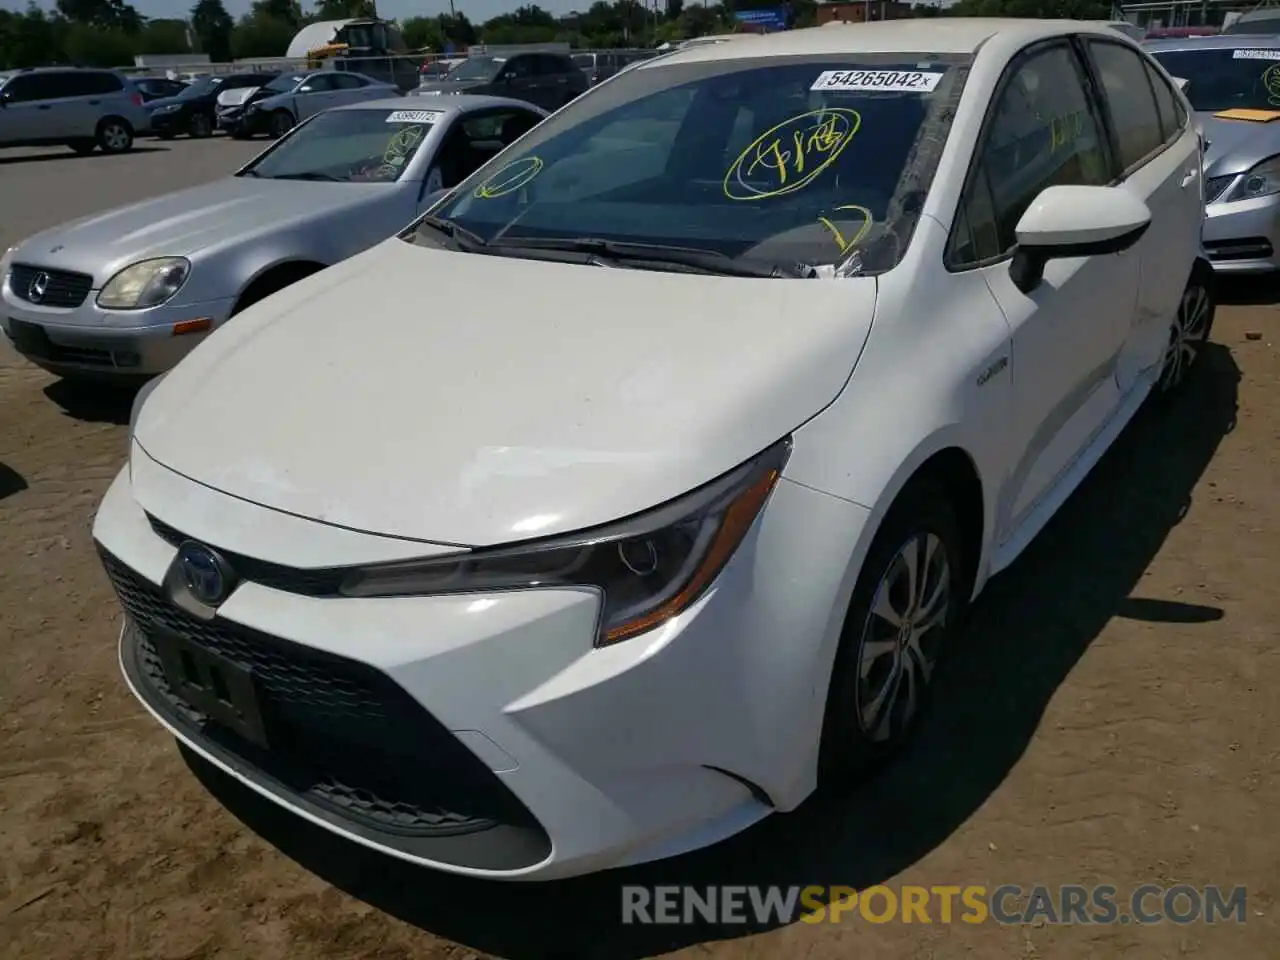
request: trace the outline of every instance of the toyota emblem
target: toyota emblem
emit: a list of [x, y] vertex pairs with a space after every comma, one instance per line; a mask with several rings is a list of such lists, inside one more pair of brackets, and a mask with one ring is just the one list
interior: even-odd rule
[[43, 272], [39, 272], [32, 279], [28, 288], [28, 299], [34, 303], [41, 303], [46, 295], [50, 281], [49, 273]]
[[209, 547], [187, 540], [179, 549], [178, 560], [185, 585], [195, 599], [209, 607], [216, 606], [226, 598], [234, 576], [223, 559]]

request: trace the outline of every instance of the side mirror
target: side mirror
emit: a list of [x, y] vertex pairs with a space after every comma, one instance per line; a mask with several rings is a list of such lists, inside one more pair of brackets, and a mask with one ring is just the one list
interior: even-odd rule
[[1016, 287], [1024, 293], [1029, 293], [1042, 282], [1045, 265], [1051, 259], [1098, 256], [1122, 252], [1135, 244], [1150, 226], [1151, 214], [1146, 204], [1124, 188], [1070, 185], [1048, 187], [1039, 194], [1017, 224], [1016, 231], [1017, 244], [1010, 268], [1010, 275]]
[[1172, 79], [1177, 86], [1179, 90], [1185, 94], [1189, 88], [1190, 80], [1185, 78], [1173, 77]]

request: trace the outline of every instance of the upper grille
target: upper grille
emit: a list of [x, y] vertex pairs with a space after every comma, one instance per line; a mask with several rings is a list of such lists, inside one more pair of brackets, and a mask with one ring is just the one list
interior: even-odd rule
[[[24, 300], [46, 306], [64, 308], [75, 308], [82, 304], [92, 288], [93, 280], [91, 275], [14, 263], [10, 269], [10, 287], [14, 295]], [[41, 273], [48, 276], [47, 286], [43, 297], [33, 298], [30, 291], [33, 283]]]
[[[501, 824], [537, 827], [530, 814], [489, 769], [388, 676], [367, 665], [264, 634], [220, 618], [202, 622], [179, 609], [159, 590], [99, 546], [103, 564], [128, 615], [137, 627], [126, 646], [153, 706], [173, 720], [195, 730], [320, 807], [383, 832], [414, 836], [445, 836], [482, 831]], [[200, 713], [169, 687], [152, 637], [168, 631], [248, 669], [253, 679], [272, 749], [262, 750]]]
[[1236, 178], [1236, 175], [1223, 176], [1207, 178], [1204, 184], [1204, 197], [1205, 203], [1212, 203], [1219, 199], [1226, 190]]
[[[224, 550], [215, 544], [209, 544], [220, 552], [241, 579], [283, 591], [307, 596], [324, 597], [339, 596], [339, 587], [348, 571], [338, 568], [299, 569], [260, 560]], [[191, 538], [148, 513], [148, 519], [154, 532], [167, 542], [176, 547]]]

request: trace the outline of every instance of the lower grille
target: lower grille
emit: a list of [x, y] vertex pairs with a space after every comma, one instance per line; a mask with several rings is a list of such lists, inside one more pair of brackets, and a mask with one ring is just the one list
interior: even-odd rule
[[[162, 592], [100, 547], [101, 559], [133, 625], [124, 648], [145, 699], [167, 719], [241, 761], [329, 816], [362, 826], [379, 836], [391, 834], [409, 838], [452, 838], [507, 827], [538, 838], [535, 849], [550, 843], [529, 812], [484, 764], [387, 676], [364, 664], [282, 640], [221, 619], [201, 622], [173, 605]], [[261, 748], [208, 718], [171, 688], [155, 644], [168, 631], [251, 672], [271, 748]]]
[[[66, 271], [48, 269], [36, 266], [15, 263], [10, 267], [9, 285], [14, 295], [24, 300], [44, 306], [60, 308], [76, 308], [84, 302], [92, 287], [93, 279], [90, 275]], [[48, 278], [43, 281], [43, 294], [34, 293], [33, 286], [40, 277]]]
[[1268, 259], [1274, 254], [1272, 243], [1266, 237], [1252, 237], [1227, 240], [1205, 241], [1203, 246], [1211, 261], [1216, 262], [1239, 260]]

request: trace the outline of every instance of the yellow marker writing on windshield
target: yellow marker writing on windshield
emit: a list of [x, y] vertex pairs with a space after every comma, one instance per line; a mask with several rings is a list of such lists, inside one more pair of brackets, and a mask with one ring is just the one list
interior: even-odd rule
[[492, 199], [504, 196], [518, 190], [533, 180], [541, 171], [544, 165], [540, 158], [528, 156], [507, 164], [496, 173], [485, 180], [476, 188], [473, 195], [479, 199]]
[[782, 196], [804, 189], [834, 163], [860, 128], [861, 117], [857, 110], [846, 108], [828, 107], [798, 114], [767, 130], [746, 147], [726, 171], [723, 183], [724, 194], [728, 199], [750, 201]]
[[863, 221], [856, 233], [846, 240], [842, 232], [831, 220], [824, 216], [819, 216], [818, 220], [831, 232], [840, 250], [842, 256], [847, 253], [859, 243], [870, 229], [874, 221], [874, 215], [868, 208], [855, 204], [841, 205], [833, 210], [833, 214], [840, 212], [856, 212], [862, 215]]
[[1262, 74], [1262, 82], [1268, 94], [1268, 102], [1274, 105], [1280, 105], [1280, 64], [1272, 64]]

